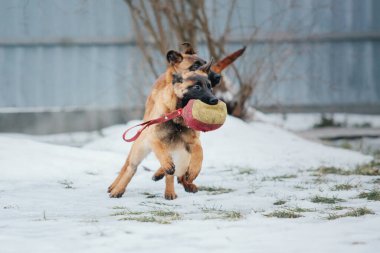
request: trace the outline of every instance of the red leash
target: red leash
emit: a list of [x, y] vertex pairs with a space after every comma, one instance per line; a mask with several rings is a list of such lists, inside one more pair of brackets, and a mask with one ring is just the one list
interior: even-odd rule
[[[151, 125], [161, 123], [163, 123], [178, 117], [182, 115], [182, 108], [175, 110], [174, 112], [168, 113], [161, 117], [147, 121], [129, 128], [125, 131], [122, 137], [126, 142], [132, 142], [136, 140], [145, 129]], [[139, 129], [137, 133], [132, 137], [128, 139], [126, 138], [126, 134], [132, 129], [137, 127], [140, 126], [144, 126], [140, 129]]]

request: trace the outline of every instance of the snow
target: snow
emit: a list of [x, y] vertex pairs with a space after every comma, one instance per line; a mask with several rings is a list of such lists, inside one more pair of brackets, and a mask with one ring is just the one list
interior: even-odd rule
[[[312, 170], [322, 166], [332, 166], [348, 168], [371, 161], [372, 157], [351, 151], [334, 148], [311, 142], [270, 124], [256, 122], [248, 124], [230, 116], [223, 127], [216, 131], [202, 134], [201, 138], [204, 150], [204, 166], [196, 182], [199, 186], [220, 187], [233, 191], [221, 194], [204, 191], [193, 194], [186, 193], [180, 186], [176, 184], [177, 199], [172, 201], [165, 200], [163, 196], [164, 181], [154, 182], [150, 179], [158, 164], [152, 154], [144, 161], [128, 187], [125, 195], [119, 199], [109, 199], [106, 191], [125, 159], [131, 145], [122, 141], [121, 135], [128, 126], [138, 124], [138, 120], [104, 129], [86, 145], [79, 147], [51, 144], [52, 137], [40, 138], [24, 135], [0, 135], [0, 252], [126, 252], [207, 252], [212, 251], [223, 252], [374, 252], [380, 247], [380, 235], [378, 231], [380, 206], [375, 202], [355, 198], [359, 192], [374, 188], [372, 181], [379, 177], [330, 175], [323, 177], [327, 182], [315, 184]], [[340, 205], [347, 208], [366, 207], [374, 211], [375, 215], [343, 218], [331, 221], [326, 219], [335, 205], [312, 203], [309, 198], [316, 195], [335, 196], [347, 200]], [[175, 211], [179, 216], [168, 224], [119, 219], [131, 217], [151, 216], [153, 211]], [[315, 211], [302, 213], [303, 217], [296, 219], [269, 218], [264, 215], [276, 210], [295, 207], [309, 208]], [[346, 181], [359, 186], [348, 191], [331, 191], [332, 186]], [[279, 198], [287, 201], [284, 206], [272, 205]], [[227, 217], [232, 211], [240, 214], [237, 219]], [[286, 179], [273, 179], [284, 175], [294, 175]], [[121, 212], [145, 212], [134, 215]], [[60, 135], [59, 140], [61, 145], [64, 137]]]
[[[297, 131], [301, 131], [313, 128], [313, 126], [321, 122], [322, 113], [294, 113], [282, 114], [276, 113], [268, 114], [264, 114], [258, 111], [254, 113], [258, 120], [270, 123], [275, 124], [289, 130]], [[335, 113], [333, 114], [326, 114], [325, 116], [330, 119], [332, 118], [335, 123], [340, 123], [348, 127], [357, 127], [363, 124], [369, 124], [373, 128], [380, 128], [380, 116], [378, 115], [351, 114], [345, 113]]]

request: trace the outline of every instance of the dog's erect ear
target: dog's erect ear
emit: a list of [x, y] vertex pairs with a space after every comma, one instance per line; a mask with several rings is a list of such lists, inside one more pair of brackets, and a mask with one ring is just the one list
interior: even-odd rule
[[244, 47], [238, 50], [227, 56], [221, 60], [216, 63], [216, 64], [212, 66], [212, 70], [217, 73], [221, 73], [223, 69], [224, 69], [230, 65], [231, 64], [244, 53], [244, 52], [246, 48], [244, 45]]
[[184, 46], [184, 51], [183, 49], [182, 53], [191, 55], [196, 54], [196, 53], [192, 46], [189, 42], [185, 42], [183, 43], [182, 44], [183, 48]]
[[211, 60], [207, 63], [201, 66], [198, 70], [205, 72], [203, 73], [209, 74], [211, 69], [212, 63], [213, 65], [214, 60], [212, 57]]
[[222, 77], [221, 74], [215, 72], [211, 70], [209, 74], [208, 75], [208, 79], [210, 80], [212, 87], [214, 87], [218, 85], [219, 84]]
[[172, 83], [173, 85], [177, 83], [182, 83], [183, 81], [183, 79], [181, 75], [176, 73], [173, 73], [172, 78]]
[[181, 54], [181, 53], [178, 52], [173, 50], [169, 50], [171, 51], [168, 51], [166, 57], [167, 55], [167, 59], [168, 63], [172, 65], [177, 64], [182, 62], [183, 58]]

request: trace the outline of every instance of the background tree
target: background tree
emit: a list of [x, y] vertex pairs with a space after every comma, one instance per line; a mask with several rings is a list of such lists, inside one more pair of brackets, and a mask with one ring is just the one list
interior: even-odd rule
[[[239, 17], [237, 0], [223, 1], [223, 8], [218, 8], [218, 1], [190, 0], [153, 0], [149, 1], [139, 0], [124, 0], [130, 10], [137, 43], [151, 71], [156, 78], [159, 74], [154, 56], [158, 54], [164, 56], [169, 49], [177, 48], [183, 42], [189, 42], [196, 48], [201, 45], [206, 47], [211, 57], [218, 61], [234, 50], [226, 47], [233, 42], [241, 47], [245, 44], [249, 47], [255, 43], [262, 43], [262, 39], [258, 36], [262, 28], [268, 23], [281, 23], [283, 14], [293, 8], [299, 8], [295, 1], [289, 1], [284, 8], [280, 9], [259, 26], [239, 23], [237, 27], [232, 26], [234, 18]], [[291, 61], [295, 51], [288, 46], [277, 42], [292, 37], [288, 35], [311, 30], [312, 24], [307, 24], [307, 30], [301, 21], [295, 23], [294, 27], [288, 27], [289, 34], [273, 34], [265, 37], [266, 46], [264, 51], [255, 54], [254, 52], [247, 57], [239, 59], [239, 67], [233, 65], [224, 77], [222, 82], [215, 91], [217, 96], [227, 103], [229, 113], [233, 115], [247, 120], [252, 119], [253, 115], [249, 102], [258, 83], [265, 83], [268, 87], [277, 81], [277, 74], [284, 66], [291, 67]], [[224, 15], [225, 24], [213, 24], [214, 15]], [[240, 37], [238, 41], [234, 40], [231, 34], [240, 30]], [[233, 82], [227, 76], [233, 76]]]

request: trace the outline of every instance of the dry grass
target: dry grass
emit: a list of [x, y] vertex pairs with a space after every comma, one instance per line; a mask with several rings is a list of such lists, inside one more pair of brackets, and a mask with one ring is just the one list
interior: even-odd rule
[[293, 174], [286, 174], [277, 176], [269, 177], [264, 177], [263, 176], [262, 181], [283, 181], [285, 179], [290, 179], [297, 178], [297, 175]]
[[221, 187], [203, 186], [198, 187], [199, 192], [200, 191], [204, 191], [208, 193], [207, 194], [211, 195], [215, 195], [229, 193], [234, 191], [233, 189]]
[[343, 183], [345, 184], [340, 184], [336, 185], [330, 189], [333, 191], [341, 191], [350, 190], [354, 188], [355, 188], [359, 187], [357, 185], [353, 185], [348, 183]]
[[365, 207], [360, 207], [362, 208], [354, 208], [347, 212], [343, 214], [335, 214], [337, 213], [329, 214], [330, 215], [326, 218], [329, 220], [332, 220], [345, 217], [358, 217], [363, 216], [369, 214], [373, 214], [375, 213], [371, 210]]
[[220, 207], [204, 207], [200, 210], [202, 210], [202, 212], [207, 214], [205, 217], [205, 219], [219, 219], [234, 220], [238, 220], [243, 218], [243, 214], [241, 212], [234, 210], [225, 210]]
[[267, 217], [285, 218], [298, 218], [303, 217], [302, 215], [294, 211], [290, 210], [279, 210], [266, 214], [263, 215]]
[[353, 170], [347, 170], [339, 168], [333, 167], [323, 167], [319, 168], [316, 172], [321, 175], [327, 174], [348, 175], [358, 175], [375, 176], [379, 176], [380, 174], [380, 163], [375, 161], [370, 162], [370, 163], [358, 166]]
[[316, 203], [335, 204], [340, 202], [344, 202], [345, 200], [335, 197], [325, 197], [317, 195], [315, 196], [311, 199], [311, 202]]
[[360, 193], [358, 197], [361, 198], [366, 198], [368, 200], [380, 201], [380, 191], [376, 189], [374, 189], [369, 192], [364, 192]]
[[274, 201], [273, 205], [282, 205], [286, 203], [287, 202], [283, 200], [279, 200], [275, 202]]

